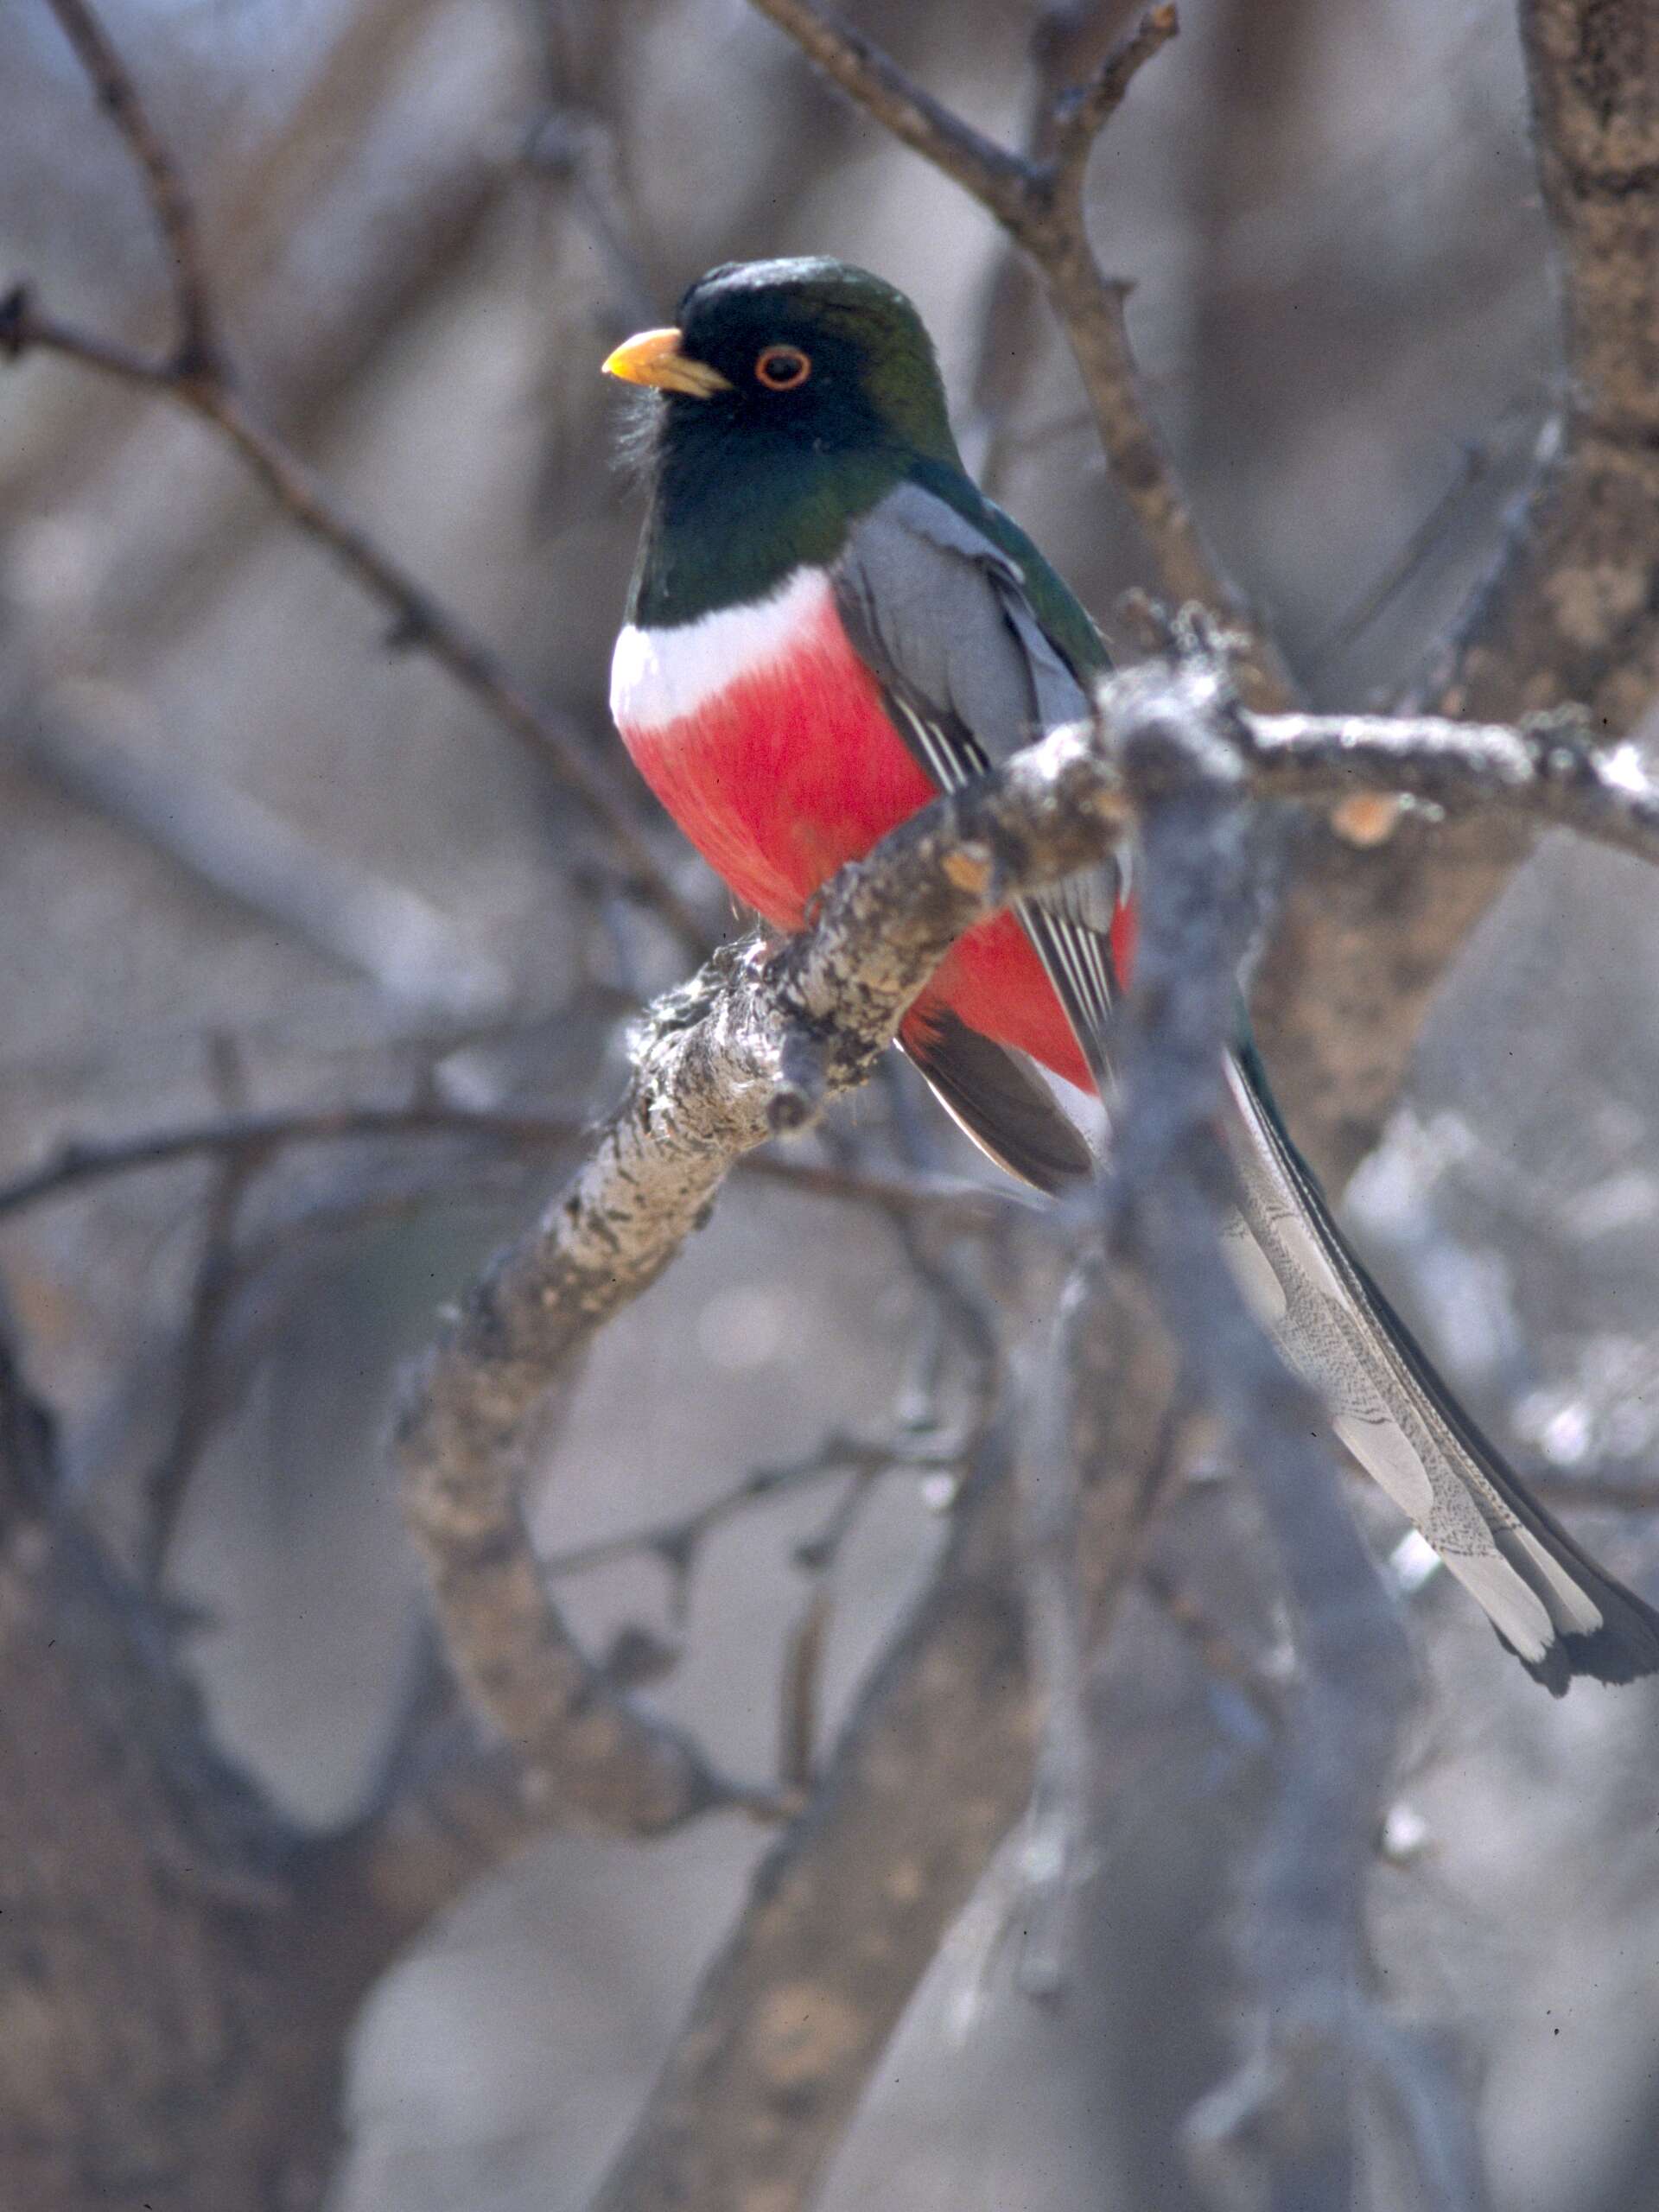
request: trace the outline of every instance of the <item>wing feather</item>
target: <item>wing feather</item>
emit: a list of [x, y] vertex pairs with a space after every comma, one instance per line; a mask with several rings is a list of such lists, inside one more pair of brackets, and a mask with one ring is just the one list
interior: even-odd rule
[[[855, 646], [877, 675], [895, 728], [930, 778], [945, 792], [956, 791], [1045, 731], [1088, 713], [1083, 683], [1038, 622], [1027, 598], [1025, 581], [1014, 557], [940, 499], [907, 484], [855, 525], [835, 576], [838, 604]], [[1106, 1041], [1116, 994], [1109, 933], [1118, 896], [1116, 870], [1108, 866], [1014, 906], [1103, 1093], [1110, 1081]]]

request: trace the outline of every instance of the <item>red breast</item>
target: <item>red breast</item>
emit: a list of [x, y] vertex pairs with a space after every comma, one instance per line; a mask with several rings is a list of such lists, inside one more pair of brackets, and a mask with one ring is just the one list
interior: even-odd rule
[[[938, 794], [889, 721], [875, 680], [847, 639], [824, 572], [804, 569], [767, 601], [714, 613], [678, 628], [622, 631], [613, 665], [612, 711], [633, 762], [679, 827], [737, 896], [779, 929], [798, 930], [811, 895], [840, 865], [861, 856], [885, 834]], [[1092, 1090], [1091, 1076], [1058, 1000], [1016, 919], [1004, 913], [969, 932], [946, 958], [906, 1022], [925, 1024], [931, 1004], [943, 1004], [978, 1033], [1028, 1053], [1068, 1081]]]

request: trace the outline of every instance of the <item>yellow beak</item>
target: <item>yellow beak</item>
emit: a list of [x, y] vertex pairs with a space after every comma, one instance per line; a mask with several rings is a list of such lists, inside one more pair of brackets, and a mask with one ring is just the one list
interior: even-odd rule
[[686, 357], [682, 351], [681, 334], [677, 327], [652, 329], [633, 336], [609, 354], [602, 365], [603, 372], [624, 381], [706, 398], [719, 391], [730, 389], [729, 380], [708, 365]]

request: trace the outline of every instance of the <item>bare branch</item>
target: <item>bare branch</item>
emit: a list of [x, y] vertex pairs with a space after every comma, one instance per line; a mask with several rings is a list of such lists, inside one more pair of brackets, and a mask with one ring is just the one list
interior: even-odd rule
[[213, 1433], [219, 1405], [215, 1374], [218, 1340], [236, 1271], [234, 1255], [238, 1219], [249, 1184], [257, 1173], [263, 1155], [251, 1151], [227, 1155], [218, 1163], [203, 1217], [202, 1242], [179, 1353], [179, 1378], [166, 1442], [156, 1463], [147, 1471], [143, 1485], [143, 1523], [140, 1565], [146, 1580], [154, 1587], [162, 1580], [196, 1465]]
[[[987, 1430], [963, 1488], [947, 1556], [917, 1612], [884, 1659], [848, 1724], [809, 1815], [783, 1839], [756, 1877], [753, 1904], [709, 1974], [637, 2129], [591, 2212], [670, 2212], [677, 2206], [764, 2201], [771, 2212], [804, 2212], [908, 2000], [1028, 1796], [1036, 1726], [1022, 1661], [1023, 1605], [1014, 1564], [1018, 1546], [1006, 1418]], [[1141, 1536], [1169, 1464], [1162, 1410], [1171, 1375], [1161, 1334], [1127, 1296], [1114, 1318], [1124, 1325], [1096, 1333], [1086, 1349], [1087, 1396], [1105, 1427], [1077, 1431], [1091, 1475], [1082, 1497], [1078, 1567], [1095, 1635], [1103, 1634], [1139, 1560]]]
[[984, 786], [939, 803], [891, 834], [866, 863], [836, 878], [823, 896], [816, 927], [783, 949], [765, 972], [719, 962], [661, 1007], [639, 1051], [632, 1085], [586, 1165], [530, 1237], [502, 1256], [443, 1334], [408, 1390], [398, 1433], [407, 1512], [431, 1574], [448, 1646], [474, 1698], [537, 1773], [594, 1816], [626, 1828], [656, 1828], [730, 1798], [683, 1744], [608, 1692], [551, 1605], [519, 1515], [517, 1440], [526, 1418], [569, 1374], [590, 1334], [654, 1281], [705, 1213], [734, 1160], [771, 1135], [780, 1097], [795, 1123], [811, 1104], [863, 1079], [950, 942], [1017, 890], [1097, 859], [1122, 823], [1122, 805], [1084, 733], [1059, 731]]
[[1537, 828], [1554, 823], [1651, 862], [1659, 861], [1659, 790], [1633, 744], [1599, 751], [1581, 715], [1571, 710], [1513, 728], [1420, 717], [1284, 715], [1250, 717], [1247, 723], [1254, 784], [1260, 794], [1329, 803], [1356, 789], [1403, 795], [1445, 810], [1519, 814]]
[[1040, 174], [1052, 178], [1056, 195], [1081, 197], [1084, 175], [1096, 138], [1121, 107], [1138, 72], [1177, 35], [1179, 22], [1174, 4], [1160, 4], [1151, 9], [1137, 26], [1103, 60], [1085, 80], [1063, 88], [1052, 101], [1049, 159]]
[[[1191, 1357], [1198, 1337], [1211, 1346], [1194, 1368], [1259, 1461], [1274, 1457], [1272, 1517], [1300, 1603], [1311, 1610], [1323, 1574], [1348, 1592], [1354, 1637], [1381, 1669], [1394, 1627], [1342, 1505], [1309, 1433], [1319, 1427], [1217, 1262], [1209, 1166], [1200, 1188], [1188, 1153], [1207, 1133], [1232, 1012], [1232, 964], [1254, 906], [1233, 846], [1252, 785], [1307, 798], [1352, 789], [1351, 759], [1452, 801], [1551, 814], [1659, 859], [1659, 790], [1633, 763], [1612, 775], [1573, 732], [1522, 733], [1243, 715], [1212, 662], [1128, 671], [1102, 687], [1100, 748], [1080, 732], [1058, 731], [981, 783], [921, 812], [828, 887], [816, 925], [762, 969], [721, 962], [660, 1008], [641, 1041], [632, 1088], [583, 1168], [533, 1235], [503, 1256], [447, 1329], [408, 1391], [399, 1435], [407, 1510], [429, 1569], [449, 1649], [472, 1694], [547, 1789], [611, 1826], [650, 1831], [734, 1796], [689, 1749], [603, 1682], [551, 1606], [517, 1504], [519, 1437], [550, 1389], [565, 1389], [593, 1332], [656, 1279], [710, 1205], [732, 1161], [768, 1135], [779, 1095], [796, 1115], [863, 1078], [947, 943], [995, 906], [1103, 854], [1124, 821], [1126, 773], [1145, 814], [1150, 877], [1196, 912], [1220, 916], [1189, 977], [1173, 954], [1141, 958], [1139, 991], [1168, 1017], [1137, 1048], [1151, 1073], [1128, 1077], [1115, 1200], [1141, 1264]], [[803, 2043], [798, 2079], [814, 2084], [814, 2111], [844, 2112], [938, 1929], [912, 1914], [893, 1980], [852, 2007], [822, 1961], [802, 1964], [822, 1919], [783, 1908], [759, 1914], [711, 1980], [700, 2017], [602, 2203], [608, 2212], [669, 2202], [687, 2167], [738, 2157], [727, 2130], [689, 2132], [686, 2113], [719, 2108], [765, 2136], [741, 2171], [771, 2176], [780, 2208], [799, 2202], [828, 2133], [781, 2145], [763, 2119], [789, 2087], [765, 2076], [779, 2062], [772, 2005], [802, 1999], [830, 2039]], [[1386, 1777], [1395, 1706], [1369, 1735], [1345, 1715], [1353, 1680], [1333, 1662], [1331, 1678], [1306, 1706], [1306, 1758], [1319, 1785], [1313, 1819], [1343, 1822], [1337, 1845], [1349, 1852]], [[1195, 750], [1211, 817], [1226, 829], [1232, 879], [1204, 837], [1185, 874], [1167, 857], [1159, 808], [1192, 826], [1146, 763], [1173, 732]], [[1142, 1484], [1137, 1506], [1083, 1499], [1085, 1606], [1120, 1584], [1151, 1491]], [[831, 1840], [861, 1866], [836, 1814], [819, 1809], [807, 1859], [821, 1908]], [[874, 1753], [856, 1734], [843, 1752], [828, 1803]], [[912, 1716], [924, 1689], [893, 1673], [891, 1693]], [[1337, 1799], [1325, 1789], [1338, 1735], [1344, 1757]], [[982, 1850], [1012, 1815], [1001, 1790]], [[1356, 1921], [1330, 1955], [1347, 1972]], [[1316, 1621], [1310, 1663], [1325, 1664]], [[1202, 1019], [1178, 1012], [1197, 991]]]
[[1032, 218], [1029, 168], [1020, 158], [982, 134], [927, 92], [880, 48], [837, 14], [811, 0], [753, 0], [757, 8], [793, 39], [811, 61], [874, 120], [969, 192], [1010, 231], [1020, 231]]
[[791, 1461], [761, 1465], [685, 1514], [585, 1543], [544, 1558], [542, 1573], [550, 1580], [581, 1573], [625, 1557], [644, 1554], [656, 1555], [677, 1575], [690, 1564], [704, 1539], [718, 1527], [760, 1505], [842, 1475], [864, 1479], [896, 1469], [950, 1471], [961, 1464], [969, 1448], [969, 1440], [901, 1436], [861, 1438], [833, 1430], [813, 1450]]
[[106, 1143], [68, 1142], [39, 1167], [0, 1185], [0, 1219], [126, 1173], [197, 1160], [238, 1160], [263, 1158], [279, 1147], [431, 1135], [480, 1139], [531, 1151], [559, 1149], [582, 1135], [581, 1123], [556, 1117], [474, 1111], [423, 1102], [402, 1108], [354, 1107], [288, 1114], [238, 1116], [146, 1133]]
[[591, 2212], [667, 2212], [674, 2205], [765, 2202], [778, 2212], [801, 2212], [911, 1994], [1026, 1796], [1032, 1755], [1013, 1556], [1007, 1436], [998, 1432], [982, 1448], [942, 1570], [862, 1697], [808, 1816], [786, 1835], [757, 1875], [753, 1904], [709, 1973], [638, 2128], [595, 2199]]
[[111, 116], [138, 164], [153, 213], [171, 263], [178, 326], [177, 341], [168, 373], [181, 378], [222, 374], [221, 358], [194, 206], [164, 141], [155, 129], [135, 85], [86, 0], [47, 0], [101, 103]]
[[1294, 2208], [1349, 2202], [1356, 2169], [1360, 2092], [1370, 2076], [1386, 2077], [1426, 2197], [1443, 2212], [1473, 2212], [1484, 2202], [1467, 2107], [1454, 2085], [1433, 2084], [1406, 2031], [1373, 2010], [1364, 1940], [1365, 1888], [1413, 1680], [1403, 1630], [1346, 1509], [1314, 1395], [1287, 1370], [1221, 1257], [1221, 1210], [1229, 1202], [1214, 1135], [1235, 1019], [1234, 980], [1258, 912], [1242, 786], [1213, 724], [1172, 696], [1166, 721], [1150, 712], [1122, 746], [1123, 772], [1139, 803], [1144, 863], [1140, 951], [1118, 1057], [1122, 1084], [1106, 1205], [1115, 1239], [1149, 1286], [1199, 1393], [1223, 1419], [1259, 1493], [1296, 1624], [1300, 1673], [1279, 1743], [1281, 1775], [1245, 1955], [1259, 2013], [1248, 2063], [1195, 2114], [1192, 2139], [1222, 2204]]
[[944, 951], [961, 932], [1022, 891], [1098, 861], [1122, 830], [1128, 804], [1117, 766], [1149, 730], [1188, 726], [1200, 732], [1210, 770], [1241, 804], [1254, 783], [1277, 796], [1324, 800], [1351, 791], [1358, 771], [1383, 787], [1415, 789], [1441, 805], [1486, 806], [1560, 822], [1659, 861], [1659, 789], [1629, 751], [1604, 759], [1567, 727], [1517, 732], [1436, 723], [1243, 715], [1213, 662], [1151, 666], [1108, 678], [1098, 700], [1106, 750], [1083, 730], [1058, 730], [995, 775], [914, 817], [827, 887], [815, 927], [785, 946], [764, 971], [721, 961], [659, 1007], [638, 1052], [632, 1085], [585, 1166], [533, 1234], [499, 1261], [429, 1356], [406, 1402], [400, 1437], [408, 1511], [430, 1569], [451, 1646], [476, 1698], [530, 1761], [605, 1816], [628, 1827], [680, 1817], [706, 1802], [709, 1780], [674, 1760], [645, 1790], [626, 1745], [638, 1723], [618, 1712], [599, 1725], [604, 1694], [550, 1607], [518, 1516], [515, 1441], [528, 1414], [568, 1373], [590, 1334], [653, 1281], [703, 1216], [733, 1163], [785, 1122], [798, 1127], [835, 1093], [863, 1081]]
[[1083, 204], [1083, 175], [1095, 138], [1118, 107], [1137, 71], [1175, 35], [1179, 22], [1173, 5], [1156, 5], [1082, 86], [1061, 92], [1033, 143], [1052, 149], [1045, 157], [1027, 159], [988, 140], [925, 92], [880, 48], [816, 0], [753, 0], [757, 8], [795, 39], [811, 60], [874, 119], [958, 183], [994, 216], [1036, 265], [1076, 358], [1113, 473], [1148, 543], [1160, 588], [1173, 600], [1197, 601], [1226, 615], [1249, 634], [1242, 671], [1253, 704], [1287, 704], [1293, 690], [1277, 649], [1254, 622], [1204, 538], [1145, 400], [1124, 321], [1125, 285], [1103, 275], [1088, 238]]
[[0, 359], [17, 361], [31, 352], [54, 352], [117, 379], [158, 393], [207, 423], [238, 454], [251, 473], [296, 524], [327, 549], [364, 589], [393, 614], [391, 644], [426, 652], [580, 798], [605, 832], [632, 887], [643, 892], [688, 950], [705, 950], [709, 934], [658, 861], [628, 803], [594, 760], [585, 736], [573, 720], [533, 702], [484, 640], [338, 505], [321, 482], [241, 401], [214, 335], [209, 290], [190, 203], [170, 157], [152, 128], [129, 73], [86, 0], [49, 0], [99, 92], [131, 147], [174, 263], [182, 334], [175, 357], [162, 361], [64, 323], [36, 308], [27, 284], [17, 284], [0, 302]]
[[[404, 1428], [404, 1474], [448, 1631], [474, 1692], [519, 1746], [589, 1807], [621, 1786], [571, 1755], [548, 1649], [564, 1643], [561, 1624], [517, 1616], [486, 1585], [525, 1568], [512, 1499], [512, 1443], [525, 1413], [596, 1327], [656, 1274], [711, 1198], [732, 1152], [761, 1138], [777, 1091], [830, 1095], [861, 1072], [938, 940], [1055, 860], [1031, 812], [1048, 777], [1070, 779], [1071, 804], [1051, 820], [1077, 864], [1079, 821], [1095, 792], [1094, 838], [1110, 837], [1128, 776], [1148, 840], [1148, 923], [1165, 950], [1140, 959], [1140, 1003], [1160, 1008], [1129, 1055], [1113, 1206], [1204, 1390], [1235, 1426], [1245, 1460], [1259, 1469], [1305, 1636], [1309, 1677], [1288, 1736], [1289, 1811], [1267, 1885], [1268, 1944], [1252, 1970], [1283, 2022], [1268, 2099], [1281, 2119], [1355, 2055], [1387, 2072], [1395, 2103], [1445, 2136], [1416, 2143], [1424, 2171], [1446, 2168], [1459, 2113], [1402, 2087], [1414, 2061], [1364, 2000], [1358, 1893], [1408, 1686], [1402, 1638], [1313, 1435], [1323, 1424], [1249, 1317], [1217, 1259], [1210, 1122], [1232, 1014], [1232, 969], [1255, 907], [1239, 824], [1252, 786], [1328, 799], [1363, 772], [1436, 797], [1555, 816], [1658, 859], [1653, 783], [1631, 762], [1601, 763], [1580, 734], [1242, 715], [1212, 666], [1135, 670], [1107, 682], [1100, 702], [1110, 763], [1059, 733], [976, 789], [920, 815], [831, 887], [818, 924], [764, 975], [711, 973], [671, 1013], [643, 1053], [632, 1097], [537, 1237], [507, 1258], [438, 1350]], [[873, 1748], [861, 1722], [839, 1756], [825, 1810], [764, 1881], [764, 1904], [718, 1967], [632, 2147], [599, 2202], [604, 2212], [646, 2212], [683, 2191], [767, 2181], [780, 2208], [800, 2204], [836, 2117], [847, 2111], [938, 1926], [912, 1918], [898, 1948], [905, 1974], [854, 2003], [822, 1951], [823, 1886], [848, 1859], [868, 1886], [870, 1812]], [[1083, 1498], [1084, 1604], [1093, 1611], [1133, 1554], [1136, 1511]], [[1198, 817], [1154, 756], [1173, 735], [1193, 747], [1202, 778]], [[802, 2005], [798, 2058], [775, 2081], [784, 2003]], [[1319, 2157], [1346, 2158], [1348, 2106], [1333, 2094]], [[794, 2138], [776, 2115], [809, 2082], [814, 2126]], [[909, 1713], [924, 1693], [894, 1663], [885, 1681]], [[1340, 1880], [1298, 1887], [1310, 1864], [1339, 1867]], [[889, 1917], [879, 1897], [860, 1910], [861, 1926]], [[1192, 916], [1216, 918], [1198, 945]]]
[[1519, 0], [1541, 183], [1559, 244], [1567, 355], [1561, 417], [1547, 435], [1524, 520], [1510, 534], [1497, 570], [1479, 588], [1424, 684], [1449, 712], [1503, 715], [1576, 697], [1594, 707], [1618, 732], [1627, 731], [1659, 683], [1659, 615], [1650, 586], [1659, 569], [1659, 464], [1652, 442], [1659, 426], [1659, 50], [1646, 0]]
[[[354, 1107], [234, 1117], [153, 1131], [106, 1142], [71, 1141], [37, 1168], [0, 1185], [0, 1220], [126, 1174], [200, 1159], [263, 1158], [284, 1147], [434, 1136], [486, 1142], [530, 1154], [558, 1152], [586, 1135], [586, 1124], [558, 1116], [470, 1109], [423, 1100], [404, 1108]], [[805, 1194], [871, 1205], [899, 1218], [921, 1213], [969, 1227], [986, 1225], [1029, 1205], [1022, 1195], [945, 1176], [895, 1175], [772, 1153], [747, 1156], [739, 1164], [744, 1173]]]

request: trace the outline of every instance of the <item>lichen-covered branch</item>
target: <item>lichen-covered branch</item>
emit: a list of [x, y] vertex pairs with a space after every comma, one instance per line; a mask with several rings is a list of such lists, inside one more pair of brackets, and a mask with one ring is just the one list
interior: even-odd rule
[[[1236, 822], [1257, 795], [1327, 800], [1363, 780], [1452, 807], [1494, 808], [1567, 823], [1659, 863], [1659, 786], [1630, 757], [1601, 760], [1580, 732], [1246, 714], [1218, 662], [1192, 653], [1116, 675], [1102, 688], [1097, 729], [1059, 731], [974, 787], [919, 814], [830, 886], [812, 928], [766, 963], [717, 963], [658, 1010], [639, 1042], [632, 1085], [581, 1172], [533, 1233], [504, 1256], [447, 1328], [410, 1390], [399, 1435], [408, 1510], [431, 1573], [449, 1652], [477, 1702], [555, 1802], [617, 1827], [648, 1831], [744, 1796], [594, 1671], [550, 1603], [518, 1511], [521, 1436], [550, 1390], [569, 1389], [583, 1345], [667, 1266], [741, 1154], [864, 1077], [945, 945], [995, 904], [1100, 857], [1135, 810], [1150, 825], [1161, 798], [1153, 742], [1176, 732]], [[741, 2202], [738, 2184], [768, 2187], [780, 2212], [798, 2205], [976, 1866], [1023, 1801], [1031, 1721], [981, 1670], [906, 1673], [938, 1636], [979, 1639], [982, 1599], [945, 1578], [844, 1741], [824, 1794], [774, 1861], [601, 2205], [606, 2212], [656, 2212], [695, 2186]], [[1182, 1149], [1217, 1085], [1243, 926], [1235, 899], [1224, 936], [1193, 970], [1205, 985], [1195, 1024], [1179, 957], [1141, 955], [1144, 1078], [1129, 1072], [1116, 1205], [1147, 1281], [1198, 1382], [1240, 1423], [1263, 1375], [1275, 1378], [1260, 1423], [1310, 1423], [1240, 1308], [1207, 1350], [1190, 1337], [1150, 1225], [1159, 1206], [1186, 1206], [1170, 1249], [1192, 1253], [1216, 1228]], [[912, 1893], [920, 1828], [888, 1802], [888, 1774], [916, 1820], [951, 1801], [962, 1709], [1024, 1745], [1011, 1787], [983, 1782], [931, 1847], [949, 1867], [925, 1910]], [[1081, 1500], [1084, 1606], [1092, 1615], [1122, 1574], [1148, 1491], [1128, 1503], [1106, 1484]], [[1302, 1461], [1292, 1460], [1272, 1522], [1287, 1548], [1329, 1543], [1345, 1578], [1358, 1554], [1338, 1494], [1308, 1506]], [[861, 1929], [887, 1964], [858, 2000], [823, 1950], [823, 1900], [834, 1894], [837, 1929]], [[1349, 1730], [1341, 1807], [1370, 1806], [1386, 1775], [1387, 1743]], [[1127, 1405], [1162, 1402], [1154, 1386], [1109, 1392], [1106, 1457], [1138, 1466], [1152, 1448], [1116, 1457], [1111, 1432]], [[1177, 880], [1200, 911], [1221, 895], [1216, 869], [1197, 863]], [[1325, 1706], [1309, 1704], [1310, 1761], [1328, 1756]], [[1185, 1090], [1162, 1071], [1166, 1026], [1179, 1046]], [[1330, 1560], [1287, 1573], [1301, 1604]], [[1174, 942], [1150, 888], [1149, 925]], [[878, 1860], [892, 1872], [888, 1891], [866, 1878]], [[1152, 880], [1172, 875], [1155, 844]], [[779, 2043], [792, 2007], [804, 2024]], [[1223, 1277], [1210, 1260], [1183, 1273]]]
[[1465, 723], [1429, 716], [1317, 715], [1249, 716], [1243, 720], [1251, 784], [1258, 796], [1296, 798], [1327, 804], [1357, 790], [1405, 796], [1447, 815], [1478, 811], [1484, 817], [1517, 817], [1535, 830], [1555, 824], [1650, 861], [1659, 860], [1659, 816], [1655, 807], [1656, 782], [1635, 744], [1599, 747], [1584, 716], [1570, 712], [1538, 718], [1521, 726]]
[[1021, 757], [1001, 776], [918, 816], [826, 891], [817, 925], [764, 966], [718, 963], [656, 1011], [639, 1045], [632, 1084], [585, 1165], [532, 1235], [503, 1256], [447, 1329], [408, 1392], [397, 1436], [410, 1520], [429, 1565], [448, 1646], [475, 1700], [561, 1800], [622, 1829], [658, 1829], [734, 1796], [683, 1742], [601, 1682], [554, 1610], [520, 1519], [518, 1440], [527, 1417], [568, 1375], [591, 1333], [652, 1282], [699, 1222], [734, 1161], [782, 1127], [801, 1127], [829, 1097], [865, 1077], [945, 950], [963, 931], [1017, 891], [1098, 860], [1124, 823], [1125, 803], [1088, 732], [1063, 731]]
[[520, 1518], [518, 1440], [528, 1416], [563, 1381], [591, 1334], [655, 1280], [702, 1218], [735, 1160], [779, 1131], [808, 1123], [831, 1096], [864, 1079], [937, 962], [957, 935], [1012, 895], [1098, 860], [1130, 818], [1117, 759], [1143, 728], [1174, 721], [1199, 730], [1237, 792], [1329, 803], [1356, 785], [1413, 792], [1446, 810], [1474, 809], [1561, 823], [1659, 862], [1659, 789], [1628, 748], [1605, 757], [1565, 724], [1518, 731], [1422, 720], [1252, 716], [1238, 709], [1224, 670], [1203, 659], [1178, 668], [1155, 663], [1109, 678], [1099, 696], [1100, 731], [1061, 730], [969, 790], [915, 817], [828, 887], [815, 925], [765, 964], [718, 963], [657, 1009], [640, 1038], [631, 1088], [580, 1172], [532, 1234], [503, 1256], [440, 1338], [408, 1395], [398, 1435], [408, 1511], [428, 1562], [451, 1650], [474, 1695], [536, 1772], [595, 1818], [626, 1829], [668, 1826], [728, 1796], [683, 1743], [603, 1685], [550, 1605]]

